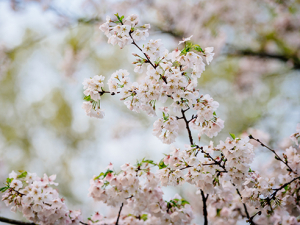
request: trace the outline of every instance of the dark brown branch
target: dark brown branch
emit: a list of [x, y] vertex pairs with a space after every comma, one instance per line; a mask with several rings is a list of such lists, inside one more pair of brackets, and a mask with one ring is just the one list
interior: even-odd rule
[[[251, 218], [246, 205], [247, 204], [243, 203], [244, 210], [246, 214], [247, 219], [248, 217], [247, 223], [248, 221], [251, 225], [255, 225], [257, 224], [253, 222], [253, 220], [254, 216], [251, 220]], [[240, 193], [238, 188], [236, 188], [236, 190], [242, 201], [242, 197]]]
[[199, 151], [205, 155], [205, 157], [206, 157], [212, 160], [214, 163], [208, 165], [217, 165], [223, 169], [225, 171], [219, 171], [222, 172], [229, 172], [226, 169], [225, 164], [227, 160], [226, 158], [223, 165], [222, 166], [222, 162], [224, 158], [225, 157], [220, 158], [222, 159], [218, 161], [214, 159], [211, 155], [203, 150], [203, 147], [199, 147], [197, 144], [196, 148], [200, 149], [199, 150], [196, 154], [198, 154]]
[[15, 220], [2, 217], [0, 217], [0, 222], [9, 223], [9, 224], [24, 225], [37, 225], [34, 223], [30, 222], [26, 222]]
[[182, 170], [193, 167], [194, 166], [187, 165], [186, 167], [179, 169]]
[[207, 216], [208, 218], [207, 207], [207, 200], [209, 195], [207, 194], [206, 198], [205, 195], [202, 189], [200, 190], [201, 192], [202, 199], [203, 203], [203, 209], [204, 221], [204, 225], [208, 225], [208, 221]]
[[290, 172], [294, 172], [292, 173], [297, 174], [296, 172], [292, 170], [290, 166], [289, 167], [288, 162], [287, 160], [283, 160], [282, 158], [278, 157], [280, 156], [276, 153], [277, 152], [264, 144], [258, 139], [254, 138], [250, 133], [249, 138], [254, 140], [260, 143], [261, 145], [262, 146], [266, 148], [271, 151], [271, 152], [275, 154], [275, 159], [280, 161], [285, 164], [288, 168], [289, 173]]
[[[11, 224], [20, 225], [37, 225], [37, 224], [30, 222], [25, 222], [11, 219], [3, 217], [0, 216], [0, 222]], [[81, 221], [79, 222], [84, 225], [88, 225], [88, 224]]]
[[[154, 69], [156, 69], [158, 65], [154, 65], [151, 61], [147, 54], [143, 52], [143, 51], [136, 43], [133, 38], [131, 34], [132, 32], [131, 30], [129, 33], [129, 37], [130, 36], [132, 40], [132, 44], [136, 46], [144, 55], [147, 59], [146, 62], [150, 64]], [[165, 77], [161, 75], [160, 75], [163, 81], [167, 84], [167, 81]]]
[[101, 90], [103, 91], [99, 91], [100, 96], [101, 96], [107, 93], [107, 94], [116, 95], [114, 94], [118, 94], [121, 92], [112, 92]]
[[[297, 177], [286, 183], [280, 187], [276, 189], [273, 189], [274, 191], [271, 195], [264, 199], [265, 200], [266, 200], [268, 204], [271, 208], [272, 210], [271, 202], [272, 198], [274, 200], [278, 192], [283, 189], [290, 184], [295, 181], [299, 179], [300, 179], [300, 175], [299, 177]], [[256, 212], [253, 216], [249, 217], [251, 218], [247, 221], [251, 223], [256, 215], [261, 215], [261, 211]]]
[[[207, 199], [209, 195], [207, 194], [206, 198], [205, 195], [202, 189], [201, 188], [201, 193], [203, 204], [203, 211], [204, 221], [204, 225], [208, 225], [208, 221], [207, 204], [206, 206]], [[184, 110], [182, 108], [181, 111], [182, 115], [181, 119], [183, 119], [186, 125], [186, 128], [188, 132], [190, 144], [193, 145], [195, 145], [194, 144], [191, 132], [189, 125], [189, 121], [187, 119], [185, 115], [185, 112], [189, 110], [189, 108]], [[187, 168], [192, 167], [188, 165], [188, 166], [183, 169]]]
[[254, 217], [257, 215], [261, 215], [261, 211], [256, 212], [253, 216], [251, 216], [248, 222], [252, 222], [251, 221], [253, 222]]
[[193, 115], [195, 114], [193, 114], [191, 119], [187, 121], [189, 122], [188, 123], [195, 119], [196, 117], [197, 119], [197, 115], [195, 116]]
[[185, 112], [188, 110], [185, 110], [181, 109], [182, 117], [182, 118], [185, 122], [186, 126], [186, 128], [188, 132], [190, 143], [192, 145], [194, 145], [192, 136], [191, 131], [190, 129], [188, 120], [186, 119]]
[[272, 196], [268, 197], [270, 200], [275, 198], [275, 197], [279, 191], [283, 189], [290, 184], [295, 181], [299, 179], [300, 179], [300, 176], [297, 177], [293, 179], [287, 183], [286, 183], [280, 187], [276, 189], [272, 189], [275, 191], [270, 195]]
[[88, 224], [81, 221], [79, 223], [84, 225], [88, 225]]
[[118, 225], [120, 216], [121, 214], [122, 209], [124, 204], [122, 202], [118, 215], [117, 220], [115, 224], [116, 225]]

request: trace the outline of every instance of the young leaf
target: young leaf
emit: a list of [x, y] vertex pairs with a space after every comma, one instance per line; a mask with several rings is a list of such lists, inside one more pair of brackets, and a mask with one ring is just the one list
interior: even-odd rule
[[181, 203], [184, 207], [185, 204], [190, 204], [187, 200], [183, 199], [181, 199]]
[[8, 189], [10, 188], [7, 186], [5, 187], [0, 188], [0, 192], [4, 192]]
[[14, 178], [7, 178], [7, 180], [6, 181], [8, 186], [9, 186], [13, 179]]
[[235, 134], [231, 133], [229, 133], [230, 135], [233, 139], [234, 141], [236, 138]]
[[145, 221], [148, 219], [148, 215], [146, 214], [142, 214], [140, 218]]
[[167, 167], [164, 162], [163, 159], [159, 162], [158, 166], [160, 170], [161, 169], [162, 169]]
[[91, 101], [91, 99], [90, 94], [89, 96], [85, 96], [84, 99], [86, 101]]
[[23, 172], [19, 175], [18, 174], [17, 178], [23, 178], [27, 176], [27, 171]]
[[143, 163], [148, 163], [149, 164], [156, 165], [156, 162], [155, 164], [153, 160], [147, 160], [143, 159], [142, 162]]

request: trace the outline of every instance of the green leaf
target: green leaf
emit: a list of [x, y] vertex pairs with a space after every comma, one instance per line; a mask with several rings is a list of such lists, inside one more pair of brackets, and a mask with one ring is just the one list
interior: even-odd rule
[[102, 172], [96, 177], [93, 179], [95, 180], [100, 178], [103, 179], [110, 173], [113, 173], [113, 171], [108, 169], [105, 173], [103, 172]]
[[91, 101], [91, 99], [90, 94], [89, 96], [85, 96], [84, 99], [86, 101]]
[[200, 52], [204, 52], [202, 48], [198, 45], [193, 45], [193, 49]]
[[4, 192], [8, 189], [10, 188], [7, 186], [5, 187], [0, 188], [0, 191], [3, 192]]
[[181, 205], [185, 206], [183, 205], [187, 204], [190, 204], [187, 200], [183, 199], [181, 199]]
[[8, 187], [14, 178], [7, 178], [7, 180], [6, 180]]
[[140, 218], [145, 221], [148, 219], [148, 215], [146, 214], [142, 214]]
[[18, 174], [17, 178], [23, 178], [27, 176], [27, 171], [23, 172], [19, 175]]
[[103, 176], [104, 174], [102, 171], [98, 176], [93, 179], [96, 180]]
[[156, 165], [156, 162], [155, 164], [153, 160], [147, 160], [143, 159], [142, 162], [143, 163], [148, 163], [149, 164]]
[[121, 16], [121, 18], [117, 12], [116, 14], [114, 14], [117, 18], [120, 23], [122, 24], [123, 22], [124, 16]]
[[233, 139], [234, 141], [236, 138], [235, 134], [231, 133], [229, 133], [230, 135]]
[[286, 192], [289, 188], [289, 185], [288, 185], [284, 187], [284, 188]]
[[213, 115], [216, 116], [217, 116], [216, 112], [213, 112]]
[[164, 163], [163, 158], [159, 163], [158, 165], [159, 169], [162, 169], [167, 167], [168, 166]]
[[169, 115], [166, 115], [163, 111], [163, 117], [164, 121], [168, 120], [169, 119]]
[[104, 173], [103, 178], [104, 178], [109, 174], [114, 172], [111, 170], [107, 170], [105, 174]]

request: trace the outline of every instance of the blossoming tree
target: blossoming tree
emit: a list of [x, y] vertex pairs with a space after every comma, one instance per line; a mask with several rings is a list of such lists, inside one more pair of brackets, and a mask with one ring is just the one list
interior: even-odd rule
[[[288, 148], [281, 154], [268, 146], [257, 137], [250, 135], [238, 138], [233, 134], [225, 140], [216, 145], [212, 142], [207, 146], [200, 145], [200, 139], [204, 134], [210, 138], [217, 136], [224, 126], [224, 121], [218, 117], [216, 112], [219, 105], [210, 95], [200, 92], [197, 88], [199, 80], [206, 67], [214, 58], [213, 47], [204, 48], [191, 42], [192, 36], [179, 42], [178, 48], [172, 51], [167, 50], [160, 39], [152, 40], [140, 47], [138, 41], [145, 40], [149, 35], [150, 24], [138, 25], [139, 20], [136, 14], [126, 17], [116, 14], [116, 19], [107, 18], [106, 22], [99, 27], [108, 38], [108, 43], [124, 47], [132, 44], [140, 50], [141, 54], [135, 54], [134, 69], [143, 79], [138, 82], [132, 82], [128, 71], [120, 69], [113, 73], [108, 81], [108, 87], [104, 83], [105, 76], [97, 75], [84, 81], [84, 99], [83, 108], [89, 117], [105, 118], [101, 96], [107, 94], [113, 97], [118, 96], [130, 110], [138, 113], [143, 112], [150, 116], [160, 116], [153, 124], [153, 134], [165, 144], [175, 143], [179, 129], [179, 123], [185, 123], [188, 140], [184, 150], [171, 145], [171, 151], [158, 162], [144, 158], [133, 165], [127, 162], [119, 169], [109, 164], [106, 170], [93, 177], [90, 182], [89, 195], [93, 199], [104, 203], [108, 206], [119, 207], [118, 213], [113, 217], [108, 218], [97, 212], [86, 220], [79, 210], [71, 210], [66, 206], [65, 201], [53, 187], [59, 185], [54, 182], [56, 175], [40, 177], [36, 174], [23, 171], [19, 173], [11, 172], [6, 181], [5, 186], [1, 187], [2, 199], [13, 211], [20, 211], [29, 222], [22, 222], [0, 217], [0, 221], [15, 224], [139, 224], [193, 224], [195, 215], [199, 213], [194, 211], [187, 200], [177, 194], [171, 199], [164, 199], [163, 186], [176, 186], [188, 183], [196, 187], [203, 206], [203, 224], [236, 224], [242, 221], [252, 224], [300, 224], [300, 159], [298, 138], [300, 137], [300, 125], [297, 126], [296, 132], [290, 136], [295, 145]], [[250, 167], [255, 155], [254, 143], [259, 144], [274, 154], [275, 163], [270, 166], [270, 176], [261, 176], [258, 171], [253, 171]], [[192, 136], [192, 129], [198, 130], [198, 138]]]

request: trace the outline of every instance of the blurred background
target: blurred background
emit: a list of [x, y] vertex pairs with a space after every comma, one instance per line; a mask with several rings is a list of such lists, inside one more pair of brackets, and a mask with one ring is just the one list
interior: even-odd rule
[[[135, 163], [137, 159], [147, 158], [157, 160], [161, 159], [164, 153], [169, 153], [169, 146], [162, 143], [152, 135], [152, 124], [157, 119], [129, 111], [117, 96], [105, 96], [101, 105], [105, 109], [106, 117], [101, 120], [87, 117], [81, 107], [83, 96], [82, 80], [97, 74], [109, 77], [114, 71], [123, 68], [131, 72], [133, 78], [139, 79], [133, 72], [134, 67], [131, 63], [133, 59], [132, 52], [139, 52], [132, 46], [127, 46], [122, 50], [107, 44], [107, 39], [98, 28], [105, 20], [106, 15], [112, 16], [116, 13], [127, 16], [134, 13], [139, 15], [141, 23], [151, 23], [150, 38], [155, 39], [160, 38], [169, 50], [176, 48], [179, 40], [194, 34], [192, 41], [203, 48], [213, 46], [216, 54], [212, 63], [202, 75], [199, 81], [199, 87], [202, 94], [210, 94], [220, 105], [217, 113], [225, 122], [225, 127], [214, 142], [227, 138], [229, 132], [238, 135], [247, 132], [264, 139], [277, 149], [286, 145], [284, 138], [295, 132], [296, 125], [300, 120], [300, 0], [240, 0], [164, 0], [131, 1], [111, 0], [74, 0], [70, 1], [58, 0], [0, 0], [0, 183], [4, 182], [9, 172], [21, 170], [36, 172], [39, 176], [57, 174], [58, 187], [60, 194], [66, 198], [68, 206], [73, 209], [81, 209], [85, 219], [96, 211], [108, 214], [108, 209], [87, 197], [90, 178], [104, 170], [110, 161], [114, 164], [116, 169], [125, 162]], [[188, 186], [166, 189], [166, 198], [172, 197], [176, 191], [189, 200], [187, 192]], [[182, 147], [189, 142], [183, 125], [175, 147]], [[23, 218], [18, 214], [10, 213], [8, 209], [0, 202], [0, 215], [12, 218]], [[264, 161], [266, 156], [263, 152], [255, 162]], [[211, 139], [203, 138], [200, 144], [208, 144]]]

